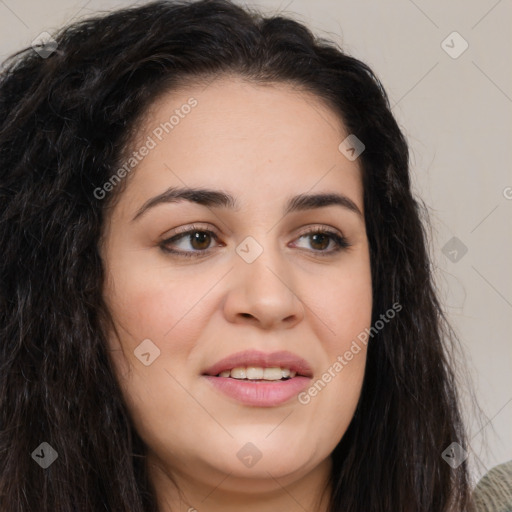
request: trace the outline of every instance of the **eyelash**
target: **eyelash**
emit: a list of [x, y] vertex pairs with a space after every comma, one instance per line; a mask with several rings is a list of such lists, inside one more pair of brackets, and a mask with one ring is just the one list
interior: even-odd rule
[[[204, 256], [209, 253], [211, 249], [190, 251], [178, 251], [170, 249], [166, 246], [170, 243], [178, 241], [188, 235], [199, 232], [208, 234], [213, 236], [214, 240], [218, 241], [218, 237], [213, 231], [192, 225], [192, 226], [184, 231], [182, 231], [172, 237], [162, 241], [160, 244], [161, 249], [165, 252], [181, 257], [191, 258]], [[324, 251], [312, 250], [313, 253], [322, 257], [326, 257], [331, 256], [351, 246], [347, 239], [336, 232], [328, 229], [320, 228], [312, 228], [299, 235], [298, 239], [307, 236], [311, 236], [317, 234], [324, 234], [330, 236], [337, 246], [334, 250]]]

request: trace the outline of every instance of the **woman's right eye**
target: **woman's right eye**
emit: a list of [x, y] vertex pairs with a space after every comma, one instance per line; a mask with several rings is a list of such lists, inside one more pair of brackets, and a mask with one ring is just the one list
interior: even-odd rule
[[[210, 246], [212, 239], [218, 240], [217, 236], [212, 230], [196, 229], [190, 229], [163, 241], [160, 245], [165, 252], [186, 257], [200, 257], [209, 252]], [[171, 249], [169, 246], [179, 246], [178, 242], [180, 242], [182, 247], [180, 250]], [[183, 249], [183, 245], [193, 248], [191, 249]]]

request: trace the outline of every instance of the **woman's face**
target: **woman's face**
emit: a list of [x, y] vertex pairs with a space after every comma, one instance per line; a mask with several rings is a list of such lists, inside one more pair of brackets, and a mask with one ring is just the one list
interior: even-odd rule
[[[337, 116], [314, 96], [283, 84], [263, 86], [223, 77], [204, 87], [190, 87], [163, 97], [150, 110], [120, 178], [129, 180], [106, 222], [102, 248], [107, 274], [105, 297], [115, 325], [108, 335], [118, 379], [137, 430], [148, 447], [150, 461], [179, 482], [199, 482], [212, 489], [228, 474], [221, 487], [225, 489], [272, 489], [301, 480], [321, 470], [327, 475], [330, 454], [349, 426], [360, 394], [366, 359], [365, 344], [352, 342], [370, 325], [372, 304], [369, 252], [364, 220], [362, 178], [358, 160], [348, 159], [338, 146], [348, 135]], [[265, 372], [265, 377], [279, 378], [295, 367], [296, 378], [277, 381], [241, 381], [243, 370], [226, 377], [206, 376], [222, 369], [252, 367], [248, 377], [261, 378], [261, 367], [282, 368]], [[213, 368], [221, 360], [245, 351], [258, 351], [260, 358], [244, 356]], [[179, 198], [174, 195], [187, 187], [215, 192]], [[320, 194], [339, 195], [338, 202], [308, 199]]]

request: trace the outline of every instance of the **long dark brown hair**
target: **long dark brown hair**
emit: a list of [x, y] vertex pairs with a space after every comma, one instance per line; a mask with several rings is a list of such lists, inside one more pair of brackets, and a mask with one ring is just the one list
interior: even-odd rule
[[[461, 512], [469, 509], [470, 486], [466, 461], [454, 469], [440, 455], [453, 441], [467, 449], [450, 346], [457, 342], [444, 316], [434, 287], [420, 203], [411, 194], [407, 143], [391, 112], [388, 98], [379, 80], [368, 66], [344, 52], [333, 43], [316, 37], [303, 25], [285, 16], [267, 17], [224, 0], [204, 0], [195, 2], [160, 1], [76, 22], [55, 35], [56, 48], [44, 55], [28, 47], [5, 62], [0, 82], [0, 510], [8, 512], [154, 512], [158, 508], [145, 468], [146, 448], [133, 426], [111, 366], [102, 320], [107, 313], [102, 296], [104, 269], [98, 250], [105, 214], [124, 188], [120, 186], [102, 200], [94, 194], [115, 172], [143, 114], [158, 95], [190, 81], [234, 73], [256, 83], [284, 82], [314, 93], [332, 107], [348, 130], [366, 144], [362, 156], [365, 220], [370, 249], [373, 290], [373, 322], [397, 300], [403, 307], [397, 317], [369, 341], [363, 390], [352, 422], [332, 454], [330, 512]], [[43, 471], [31, 454], [45, 441], [55, 449], [59, 458]]]

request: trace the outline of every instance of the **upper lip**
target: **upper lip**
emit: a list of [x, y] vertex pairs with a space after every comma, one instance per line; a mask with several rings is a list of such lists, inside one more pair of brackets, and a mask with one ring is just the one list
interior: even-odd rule
[[216, 376], [223, 371], [230, 370], [237, 367], [243, 367], [252, 366], [265, 368], [276, 367], [287, 368], [301, 376], [312, 377], [313, 373], [311, 367], [307, 361], [297, 355], [287, 351], [281, 351], [270, 353], [266, 353], [255, 350], [248, 350], [246, 351], [238, 352], [220, 360], [203, 372], [204, 375]]

